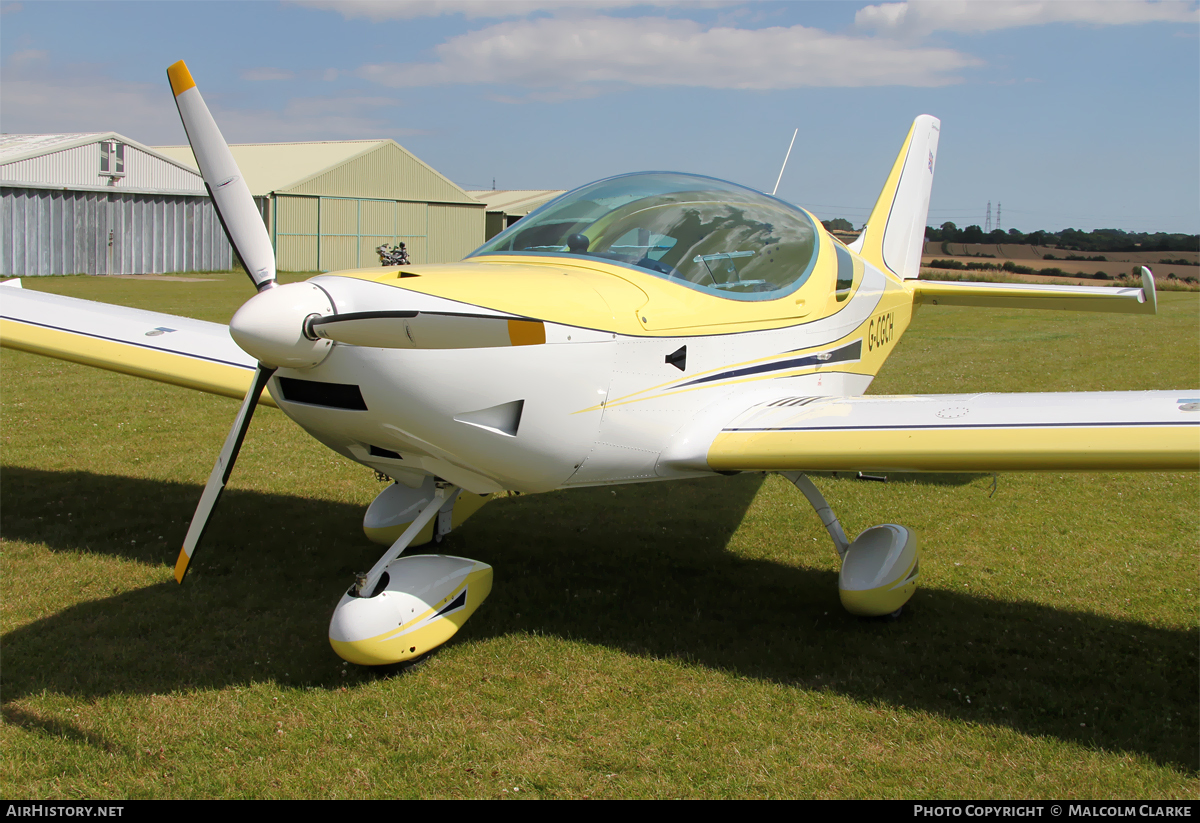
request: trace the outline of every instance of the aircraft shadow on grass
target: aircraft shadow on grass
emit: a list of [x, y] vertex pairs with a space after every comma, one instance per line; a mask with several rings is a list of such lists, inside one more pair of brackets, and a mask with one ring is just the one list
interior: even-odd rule
[[[760, 474], [716, 480], [581, 490], [498, 500], [446, 539], [439, 551], [468, 554], [496, 567], [493, 595], [450, 645], [527, 633], [559, 636], [752, 677], [1019, 731], [1104, 749], [1132, 751], [1192, 774], [1197, 770], [1197, 632], [923, 587], [898, 621], [863, 620], [844, 613], [837, 600], [835, 572], [740, 557], [725, 550], [763, 481]], [[183, 588], [171, 581], [119, 593], [104, 593], [4, 634], [3, 690], [8, 721], [108, 747], [84, 732], [29, 715], [11, 702], [43, 689], [84, 696], [222, 687], [263, 680], [341, 688], [340, 664], [325, 641], [330, 609], [352, 574], [371, 564], [379, 550], [360, 536], [361, 506], [230, 489], [206, 538], [205, 552]], [[200, 492], [195, 485], [6, 467], [0, 489], [4, 538], [45, 544], [54, 552], [88, 551], [146, 564], [170, 564]], [[833, 552], [812, 510], [797, 505], [790, 538], [803, 558]], [[953, 475], [932, 482], [958, 483]]]

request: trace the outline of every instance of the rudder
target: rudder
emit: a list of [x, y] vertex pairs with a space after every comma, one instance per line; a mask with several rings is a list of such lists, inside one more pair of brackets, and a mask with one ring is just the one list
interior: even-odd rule
[[903, 279], [916, 279], [919, 275], [941, 121], [931, 115], [921, 115], [915, 119], [903, 146], [894, 164], [862, 234], [850, 247], [868, 260], [891, 271]]

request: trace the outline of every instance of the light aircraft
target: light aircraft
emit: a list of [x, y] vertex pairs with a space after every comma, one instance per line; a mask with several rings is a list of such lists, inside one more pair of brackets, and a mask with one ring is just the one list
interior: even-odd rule
[[1156, 313], [1153, 277], [1143, 268], [1141, 289], [923, 281], [917, 280], [940, 130], [939, 120], [924, 114], [914, 121], [861, 236], [845, 246], [807, 212], [758, 191], [707, 177], [675, 173], [640, 173], [609, 178], [568, 192], [499, 234], [459, 263], [340, 271], [278, 286], [272, 245], [232, 156], [183, 61], [167, 70], [180, 115], [221, 221], [258, 292], [223, 325], [12, 288], [3, 288], [2, 345], [242, 399], [242, 404], [204, 490], [174, 570], [181, 583], [229, 476], [257, 402], [275, 405], [322, 444], [394, 480], [366, 510], [366, 535], [389, 547], [373, 568], [357, 577], [332, 614], [330, 642], [343, 659], [364, 665], [391, 664], [422, 655], [450, 638], [490, 592], [493, 571], [485, 563], [443, 555], [402, 555], [406, 548], [442, 538], [498, 491], [532, 492], [758, 471], [781, 472], [815, 508], [841, 557], [840, 599], [853, 614], [881, 616], [899, 611], [920, 579], [917, 536], [896, 523], [869, 528], [852, 541], [805, 471], [1191, 470], [1200, 467], [1200, 391], [864, 396], [871, 382], [922, 304]]

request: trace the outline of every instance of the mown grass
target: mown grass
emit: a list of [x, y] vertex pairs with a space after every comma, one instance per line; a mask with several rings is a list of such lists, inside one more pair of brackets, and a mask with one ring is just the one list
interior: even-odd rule
[[[444, 551], [480, 558], [496, 568], [494, 594], [453, 641], [414, 668], [383, 674], [344, 665], [324, 640], [329, 614], [353, 574], [378, 557], [359, 529], [363, 508], [382, 487], [364, 470], [327, 451], [271, 408], [258, 411], [231, 483], [185, 587], [170, 578], [178, 546], [237, 403], [5, 350], [0, 356], [3, 468], [0, 480], [1, 783], [6, 797], [1197, 797], [1200, 694], [1196, 474], [1029, 474], [974, 476], [893, 477], [885, 484], [824, 475], [816, 480], [852, 534], [877, 522], [905, 522], [923, 539], [923, 586], [895, 622], [860, 621], [843, 613], [837, 600], [835, 558], [821, 525], [798, 492], [779, 479], [762, 475], [499, 498], [451, 535]], [[1200, 307], [1194, 294], [1168, 294], [1156, 318], [925, 307], [872, 389], [876, 393], [1181, 388], [1195, 392], [1200, 371]], [[240, 274], [202, 283], [65, 278], [28, 283], [32, 287], [223, 321], [250, 292]]]

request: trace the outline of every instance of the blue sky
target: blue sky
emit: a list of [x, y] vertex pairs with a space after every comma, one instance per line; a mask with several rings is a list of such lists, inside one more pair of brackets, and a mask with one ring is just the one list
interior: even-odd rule
[[620, 0], [556, 3], [498, 0], [386, 2], [21, 2], [0, 3], [0, 132], [19, 133], [114, 130], [151, 146], [185, 141], [164, 75], [167, 65], [184, 58], [230, 142], [391, 137], [464, 188], [570, 188], [619, 172], [654, 169], [698, 172], [770, 191], [793, 131], [801, 130], [778, 194], [825, 217], [864, 220], [913, 117], [931, 112], [944, 122], [929, 223], [983, 224], [986, 203], [1001, 204], [1004, 229], [1112, 228], [1200, 233], [1200, 13], [1195, 2], [1053, 0], [1049, 2], [745, 2], [637, 3]]

